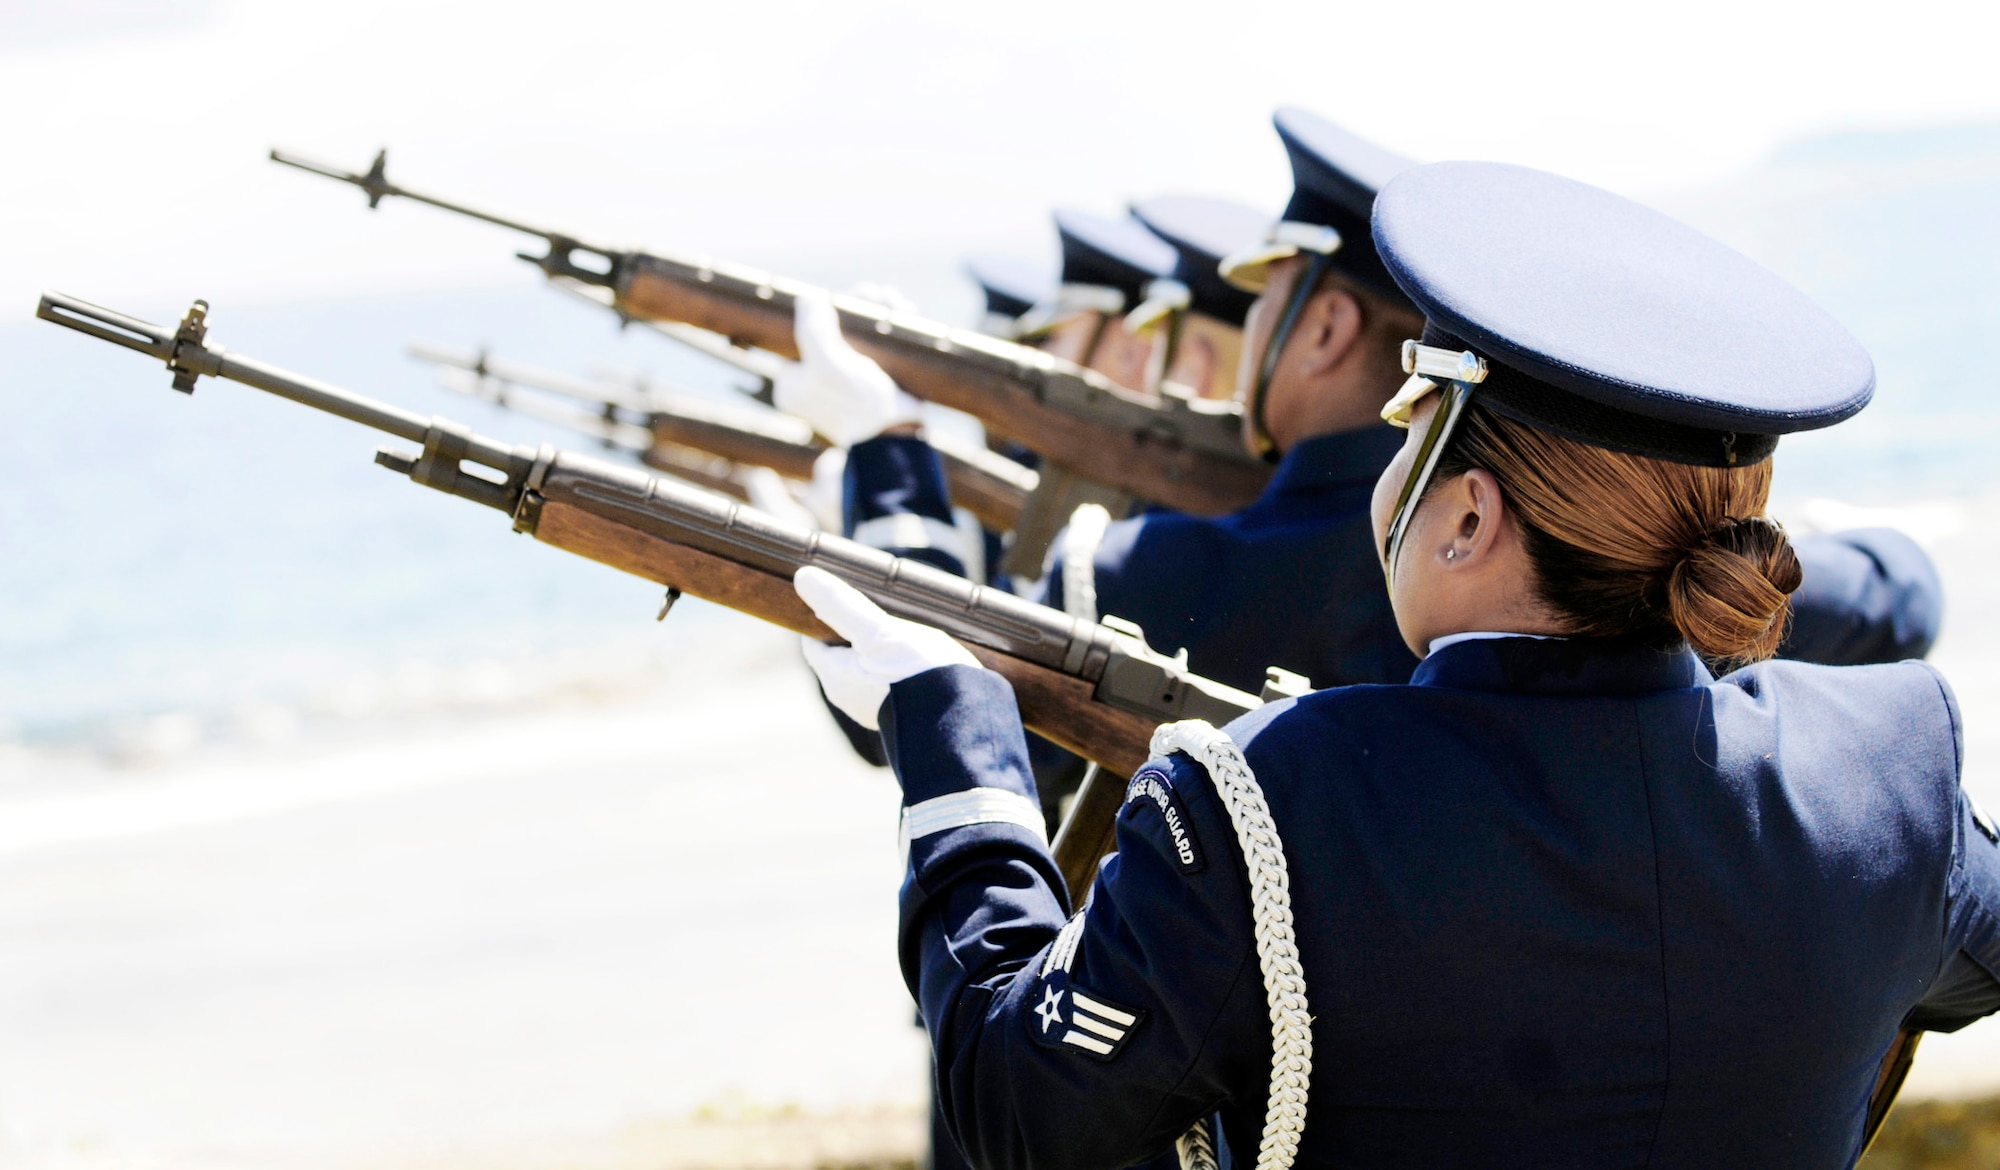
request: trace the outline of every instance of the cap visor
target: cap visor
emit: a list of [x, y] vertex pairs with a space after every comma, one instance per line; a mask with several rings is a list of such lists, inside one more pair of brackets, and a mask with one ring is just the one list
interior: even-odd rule
[[1233, 287], [1254, 294], [1262, 294], [1268, 282], [1268, 268], [1272, 263], [1298, 254], [1299, 248], [1295, 244], [1283, 242], [1265, 242], [1243, 250], [1224, 258], [1218, 266], [1219, 275]]

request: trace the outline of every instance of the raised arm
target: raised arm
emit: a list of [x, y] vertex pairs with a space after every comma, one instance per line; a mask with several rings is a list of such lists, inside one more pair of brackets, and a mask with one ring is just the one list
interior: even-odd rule
[[1937, 570], [1926, 553], [1909, 536], [1890, 528], [1866, 528], [1800, 538], [1793, 543], [1804, 571], [1803, 585], [1793, 596], [1791, 628], [1779, 650], [1780, 657], [1831, 665], [1859, 665], [1925, 657], [1937, 638], [1943, 607], [1942, 587]]
[[[998, 675], [959, 663], [906, 656], [892, 669], [874, 647], [912, 634], [896, 619], [868, 615], [855, 627], [852, 599], [839, 598], [828, 618], [855, 646], [811, 654], [830, 697], [861, 703], [882, 694], [877, 710], [848, 713], [878, 720], [903, 792], [908, 865], [901, 903], [900, 952], [906, 980], [920, 1004], [936, 1058], [940, 1107], [949, 1129], [976, 1166], [1044, 1170], [1127, 1165], [1166, 1149], [1195, 1121], [1231, 1099], [1265, 1092], [1269, 1047], [1265, 995], [1250, 927], [1249, 900], [1235, 837], [1200, 767], [1180, 757], [1150, 763], [1136, 775], [1118, 822], [1118, 853], [1100, 871], [1082, 913], [1065, 921], [1068, 899], [1046, 844], [1012, 690]], [[830, 603], [802, 579], [801, 594], [817, 607]]]

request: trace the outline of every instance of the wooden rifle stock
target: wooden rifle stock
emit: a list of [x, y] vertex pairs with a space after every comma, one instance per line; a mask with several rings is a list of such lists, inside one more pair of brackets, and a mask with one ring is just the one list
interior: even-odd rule
[[[828, 641], [839, 640], [800, 600], [790, 580], [688, 546], [675, 544], [575, 505], [551, 501], [543, 504], [533, 535], [543, 543], [806, 635]], [[1024, 725], [1063, 747], [1124, 775], [1144, 764], [1155, 721], [1095, 702], [1089, 682], [1046, 667], [974, 644], [969, 647], [982, 664], [1007, 678], [1014, 688]]]
[[1899, 1032], [1887, 1051], [1879, 1068], [1877, 1080], [1871, 1092], [1864, 1118], [1864, 1131], [1862, 1149], [1864, 1155], [1878, 1136], [1912, 1066], [1923, 1032], [1906, 1028]]

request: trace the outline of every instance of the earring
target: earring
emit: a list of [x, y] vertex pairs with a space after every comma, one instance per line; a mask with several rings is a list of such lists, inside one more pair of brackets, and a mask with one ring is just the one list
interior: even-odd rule
[[1456, 559], [1457, 551], [1454, 547], [1453, 549], [1448, 549], [1445, 559], [1450, 560]]

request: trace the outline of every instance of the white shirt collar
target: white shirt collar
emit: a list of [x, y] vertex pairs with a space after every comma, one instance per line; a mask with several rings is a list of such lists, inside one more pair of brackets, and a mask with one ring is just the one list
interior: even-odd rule
[[1467, 631], [1444, 636], [1431, 640], [1428, 646], [1427, 655], [1434, 654], [1449, 646], [1468, 641], [1510, 638], [1529, 638], [1539, 640], [1553, 640], [1552, 636], [1522, 633], [1485, 631]]

